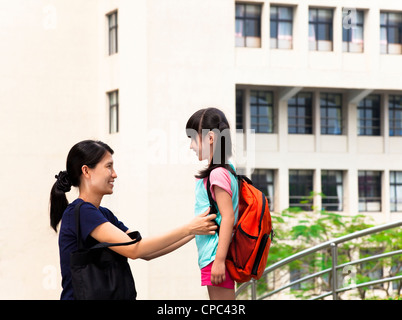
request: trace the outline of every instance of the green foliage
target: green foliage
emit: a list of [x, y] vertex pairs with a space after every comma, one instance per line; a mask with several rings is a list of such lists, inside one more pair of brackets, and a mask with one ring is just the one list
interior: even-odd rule
[[[360, 214], [353, 216], [313, 209], [307, 213], [298, 207], [291, 207], [279, 213], [271, 213], [276, 236], [271, 246], [268, 263], [270, 265], [305, 249], [310, 248], [323, 242], [374, 226], [369, 218]], [[338, 246], [338, 265], [344, 263], [375, 254], [397, 250], [402, 248], [402, 228], [397, 228], [367, 236]], [[373, 275], [380, 274], [379, 270], [389, 269], [389, 276], [401, 275], [402, 271], [402, 256], [391, 257], [355, 265], [354, 280], [356, 284], [374, 280]], [[293, 262], [288, 265], [287, 275], [291, 274], [295, 279], [300, 278], [312, 273], [330, 268], [332, 264], [330, 250], [325, 250]], [[293, 287], [290, 291], [298, 298], [308, 298], [331, 290], [331, 273], [327, 273], [318, 280], [313, 279]], [[266, 281], [258, 281], [258, 293], [261, 294], [268, 289]], [[364, 299], [367, 290], [374, 289], [365, 287], [358, 290], [359, 297]], [[385, 291], [388, 298], [390, 283], [375, 287]], [[398, 282], [398, 296], [401, 292], [402, 280]], [[340, 270], [338, 280], [344, 278]], [[307, 199], [306, 202], [312, 203], [311, 199]], [[313, 192], [310, 197], [317, 196]], [[342, 287], [342, 280], [340, 285]]]

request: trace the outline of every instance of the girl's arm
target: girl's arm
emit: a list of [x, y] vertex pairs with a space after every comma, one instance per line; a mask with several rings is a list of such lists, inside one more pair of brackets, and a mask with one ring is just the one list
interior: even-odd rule
[[219, 239], [216, 256], [215, 260], [212, 266], [211, 273], [211, 280], [212, 284], [219, 284], [225, 280], [225, 262], [228, 250], [231, 240], [234, 222], [234, 213], [232, 199], [229, 193], [220, 187], [218, 186], [213, 186], [216, 200], [220, 212], [222, 217], [219, 234]]
[[[207, 211], [194, 218], [187, 224], [162, 235], [145, 238], [138, 242], [132, 245], [111, 247], [110, 249], [113, 250], [122, 255], [132, 259], [152, 257], [159, 251], [166, 249], [172, 245], [178, 244], [177, 248], [185, 243], [180, 241], [187, 237], [186, 240], [190, 240], [190, 235], [200, 234], [207, 235], [214, 235], [217, 226], [211, 221], [217, 216], [214, 214], [209, 215], [209, 208]], [[94, 229], [90, 235], [95, 239], [100, 242], [118, 243], [131, 241], [130, 237], [124, 232], [109, 222], [105, 222]], [[175, 249], [177, 247], [171, 247], [169, 252]]]

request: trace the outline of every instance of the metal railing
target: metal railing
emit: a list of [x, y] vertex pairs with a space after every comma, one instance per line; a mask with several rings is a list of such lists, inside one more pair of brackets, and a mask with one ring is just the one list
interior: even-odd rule
[[402, 254], [402, 250], [397, 250], [361, 259], [338, 265], [338, 245], [342, 243], [386, 230], [402, 226], [402, 220], [381, 225], [369, 228], [347, 235], [334, 239], [304, 250], [282, 260], [277, 262], [266, 268], [262, 276], [263, 277], [281, 267], [321, 250], [330, 248], [332, 260], [332, 264], [331, 268], [326, 269], [293, 281], [279, 288], [266, 293], [263, 295], [257, 298], [257, 281], [253, 279], [239, 286], [236, 291], [236, 298], [250, 286], [251, 286], [251, 300], [262, 300], [287, 288], [322, 275], [328, 273], [332, 273], [331, 287], [331, 291], [327, 292], [324, 294], [314, 297], [310, 300], [320, 299], [332, 295], [333, 300], [338, 300], [338, 293], [354, 289], [402, 279], [402, 275], [382, 279], [353, 285], [343, 288], [338, 288], [337, 270], [353, 264], [357, 264], [378, 259]]

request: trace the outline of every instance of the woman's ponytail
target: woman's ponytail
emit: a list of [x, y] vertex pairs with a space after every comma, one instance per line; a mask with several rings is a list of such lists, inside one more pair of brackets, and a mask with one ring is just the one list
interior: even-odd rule
[[57, 227], [62, 217], [64, 211], [68, 205], [68, 201], [66, 197], [65, 193], [71, 190], [71, 184], [70, 180], [66, 171], [62, 171], [54, 177], [58, 180], [54, 184], [51, 190], [50, 199], [50, 224], [53, 229], [57, 232]]

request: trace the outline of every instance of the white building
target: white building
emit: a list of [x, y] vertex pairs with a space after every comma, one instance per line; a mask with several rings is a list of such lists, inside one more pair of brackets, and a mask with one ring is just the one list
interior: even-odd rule
[[[118, 176], [114, 194], [104, 199], [104, 203], [131, 229], [140, 231], [145, 236], [159, 233], [188, 221], [193, 215], [194, 193], [194, 175], [201, 166], [191, 153], [184, 129], [188, 117], [199, 108], [213, 105], [224, 109], [234, 128], [255, 129], [255, 152], [248, 163], [238, 163], [238, 167], [265, 185], [275, 211], [283, 210], [303, 196], [308, 187], [331, 196], [331, 209], [347, 214], [368, 213], [379, 223], [401, 218], [402, 140], [401, 132], [402, 76], [401, 35], [395, 30], [400, 30], [402, 7], [399, 1], [293, 0], [272, 1], [196, 0], [48, 0], [44, 1], [16, 0], [0, 2], [0, 39], [2, 44], [0, 80], [3, 121], [0, 128], [1, 140], [2, 186], [0, 196], [0, 299], [58, 299], [61, 291], [57, 236], [49, 227], [48, 201], [55, 174], [64, 169], [66, 156], [73, 144], [87, 138], [104, 140], [115, 150], [115, 165]], [[173, 254], [150, 262], [131, 261], [139, 299], [206, 299], [206, 289], [200, 286], [195, 244], [191, 243]], [[316, 196], [314, 205], [330, 205]], [[77, 194], [72, 192], [68, 198], [72, 201]]]

